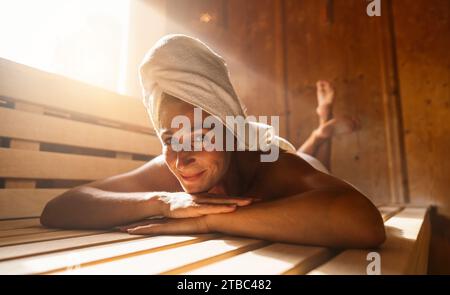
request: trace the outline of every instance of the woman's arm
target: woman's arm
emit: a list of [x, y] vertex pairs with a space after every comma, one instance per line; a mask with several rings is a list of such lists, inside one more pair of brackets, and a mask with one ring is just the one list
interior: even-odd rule
[[159, 203], [155, 195], [147, 192], [170, 191], [177, 191], [182, 190], [178, 182], [166, 166], [162, 156], [158, 156], [145, 164], [131, 171], [99, 180], [80, 186], [71, 189], [48, 202], [41, 215], [41, 223], [46, 226], [64, 228], [105, 228], [134, 221], [155, 215], [160, 214]]
[[[241, 208], [235, 212], [221, 216], [215, 215], [205, 216], [205, 222], [209, 230], [231, 234], [283, 242], [334, 247], [375, 247], [381, 244], [385, 239], [384, 223], [379, 212], [369, 199], [351, 185], [331, 175], [316, 170], [298, 156], [285, 155], [273, 169], [264, 174], [263, 182], [269, 185], [259, 188], [276, 196], [278, 190], [286, 197], [278, 197], [269, 202], [257, 203], [247, 208]], [[276, 190], [270, 188], [275, 186]]]
[[237, 206], [244, 206], [250, 204], [251, 200], [247, 198], [221, 198], [205, 196], [195, 196], [182, 192], [178, 181], [169, 170], [160, 156], [135, 170], [74, 188], [56, 197], [48, 202], [41, 215], [40, 221], [44, 226], [62, 228], [97, 229], [106, 229], [130, 223], [154, 216], [164, 216], [174, 218], [196, 217], [208, 214], [214, 214], [234, 211]]
[[379, 212], [368, 199], [355, 190], [343, 190], [320, 189], [296, 195], [239, 209], [232, 213], [219, 215], [215, 214], [205, 216], [205, 223], [210, 231], [276, 241], [308, 245], [317, 245], [331, 247], [349, 247], [360, 248], [377, 247], [385, 241], [385, 234], [383, 221]]
[[159, 235], [164, 234], [189, 234], [215, 232], [280, 242], [284, 242], [308, 245], [316, 245], [330, 247], [343, 247], [366, 248], [377, 247], [385, 241], [385, 234], [383, 221], [379, 212], [367, 198], [354, 189], [334, 189], [330, 188], [313, 190], [300, 194], [267, 202], [256, 203], [251, 206], [243, 207], [231, 213], [221, 214], [213, 214], [194, 218], [170, 219], [163, 223], [124, 228], [123, 230], [133, 234]]
[[43, 225], [50, 227], [64, 228], [95, 229], [101, 229], [110, 228], [117, 225], [128, 223], [149, 217], [162, 214], [162, 207], [160, 197], [161, 193], [136, 192], [128, 193], [106, 191], [92, 187], [87, 186], [83, 186], [76, 189], [71, 190], [61, 195], [47, 203], [40, 220]]
[[167, 234], [188, 234], [214, 232], [218, 232], [274, 241], [333, 247], [376, 247], [385, 241], [384, 223], [379, 212], [369, 199], [351, 185], [331, 175], [316, 170], [298, 156], [286, 154], [280, 158], [277, 165], [266, 167], [275, 167], [261, 174], [265, 176], [259, 179], [258, 190], [275, 197], [268, 201], [255, 203], [250, 206], [240, 208], [234, 212], [223, 214], [214, 214], [193, 218], [169, 219], [164, 223], [126, 227], [122, 229], [132, 234], [148, 234], [152, 235]]

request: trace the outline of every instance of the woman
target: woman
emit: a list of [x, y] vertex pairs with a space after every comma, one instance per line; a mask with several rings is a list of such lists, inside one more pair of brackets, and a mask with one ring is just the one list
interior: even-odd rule
[[[74, 188], [50, 201], [45, 208], [40, 223], [50, 227], [73, 228], [109, 228], [116, 227], [131, 234], [155, 235], [172, 234], [191, 234], [216, 232], [281, 242], [338, 247], [377, 247], [385, 240], [384, 224], [379, 212], [363, 194], [349, 184], [330, 175], [315, 169], [298, 155], [292, 145], [285, 140], [272, 134], [268, 125], [251, 122], [245, 123], [245, 129], [257, 131], [263, 140], [255, 144], [246, 136], [239, 135], [225, 118], [231, 116], [246, 116], [245, 111], [231, 84], [225, 61], [200, 40], [183, 35], [168, 35], [159, 40], [146, 56], [140, 70], [146, 108], [163, 146], [163, 154], [135, 170]], [[222, 142], [231, 134], [233, 147], [243, 145], [245, 150], [207, 150], [208, 145]], [[261, 143], [279, 151], [276, 161], [260, 161], [268, 152]], [[203, 116], [215, 120], [213, 124], [198, 124], [197, 117], [199, 109]], [[175, 118], [182, 118], [194, 128], [186, 129], [174, 123]], [[204, 148], [199, 150], [179, 149], [179, 144], [189, 148], [199, 144]], [[161, 215], [166, 218], [155, 220], [144, 219]]]

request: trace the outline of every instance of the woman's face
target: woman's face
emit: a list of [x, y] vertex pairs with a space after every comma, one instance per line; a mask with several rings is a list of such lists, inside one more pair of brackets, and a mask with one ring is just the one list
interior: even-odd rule
[[[159, 118], [159, 132], [163, 146], [163, 153], [166, 163], [171, 171], [177, 178], [185, 191], [189, 193], [195, 193], [206, 192], [218, 184], [225, 174], [228, 169], [232, 153], [224, 151], [205, 151], [203, 147], [201, 151], [194, 151], [194, 141], [203, 141], [203, 137], [208, 133], [211, 134], [211, 129], [195, 128], [194, 123], [194, 106], [180, 101], [171, 101], [162, 106]], [[181, 132], [184, 127], [180, 125], [179, 128], [171, 128], [172, 119], [180, 114], [188, 118], [193, 129], [186, 132]], [[191, 139], [192, 147], [190, 151], [183, 150], [179, 151], [171, 145], [173, 136], [182, 144], [186, 140]], [[204, 111], [202, 115], [203, 120], [209, 115]]]

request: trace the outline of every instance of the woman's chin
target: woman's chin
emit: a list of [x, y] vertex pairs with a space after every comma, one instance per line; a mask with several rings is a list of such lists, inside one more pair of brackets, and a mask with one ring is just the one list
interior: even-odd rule
[[194, 189], [192, 190], [185, 190], [185, 192], [192, 195], [199, 194], [206, 194], [207, 192], [207, 190], [202, 190]]
[[183, 183], [182, 185], [185, 191], [186, 192], [192, 194], [197, 193], [201, 193], [207, 191], [199, 184], [188, 183]]
[[184, 188], [185, 192], [192, 194], [197, 193], [204, 193], [208, 192], [211, 187], [202, 182], [198, 182], [200, 183], [182, 183], [182, 187]]

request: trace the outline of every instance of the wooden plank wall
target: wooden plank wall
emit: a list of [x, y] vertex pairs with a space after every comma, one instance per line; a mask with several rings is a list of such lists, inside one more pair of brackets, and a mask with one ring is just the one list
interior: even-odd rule
[[417, 1], [398, 0], [392, 1], [395, 27], [398, 71], [404, 123], [404, 135], [408, 174], [410, 200], [415, 203], [436, 205], [436, 209], [432, 215], [432, 238], [430, 248], [430, 273], [450, 273], [450, 199], [449, 190], [450, 154], [450, 123], [449, 67], [450, 37], [449, 17], [450, 5], [449, 0], [423, 0]]
[[332, 143], [331, 166], [333, 174], [351, 182], [375, 200], [381, 202], [389, 200], [389, 185], [385, 131], [383, 121], [383, 107], [380, 74], [380, 60], [378, 50], [378, 37], [377, 30], [380, 20], [368, 17], [365, 12], [366, 1], [303, 1], [287, 0], [285, 6], [286, 13], [287, 55], [287, 85], [290, 108], [290, 138], [298, 147], [318, 124], [315, 112], [316, 102], [315, 82], [319, 79], [326, 79], [332, 82], [336, 89], [336, 101], [334, 111], [335, 116], [349, 115], [360, 117], [362, 128], [359, 132], [335, 138]]
[[167, 33], [184, 33], [199, 37], [224, 56], [229, 65], [232, 81], [250, 114], [280, 116], [280, 134], [287, 137], [297, 148], [318, 124], [315, 112], [316, 105], [315, 82], [319, 79], [328, 79], [337, 87], [336, 115], [348, 115], [357, 116], [361, 119], [363, 128], [360, 132], [334, 140], [332, 151], [332, 169], [334, 174], [351, 182], [378, 202], [390, 201], [390, 185], [388, 175], [387, 153], [380, 72], [381, 62], [378, 50], [378, 28], [380, 21], [365, 14], [366, 2], [357, 0], [345, 1], [250, 0], [208, 1], [201, 0], [183, 1], [167, 0]]
[[437, 205], [437, 209], [432, 217], [433, 235], [430, 253], [430, 272], [450, 272], [450, 202], [448, 181], [450, 137], [449, 112], [449, 37], [448, 13], [449, 0], [395, 0], [382, 0], [382, 17], [367, 17], [366, 10], [367, 1], [359, 0], [192, 0], [188, 1], [166, 0], [167, 33], [185, 33], [201, 38], [226, 58], [230, 68], [232, 81], [251, 114], [280, 115], [281, 133], [298, 147], [317, 124], [315, 112], [315, 80], [328, 79], [336, 86], [335, 115], [359, 116], [363, 127], [358, 133], [333, 139], [331, 151], [331, 169], [334, 174], [352, 183], [377, 202], [408, 201], [413, 203]]

